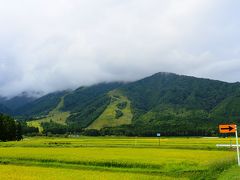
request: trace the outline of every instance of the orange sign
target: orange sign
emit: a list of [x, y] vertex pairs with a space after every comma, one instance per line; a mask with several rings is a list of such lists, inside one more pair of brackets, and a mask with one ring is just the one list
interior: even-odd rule
[[224, 125], [219, 125], [219, 132], [222, 133], [235, 133], [236, 131], [236, 125], [234, 124], [229, 124], [231, 125], [226, 124]]

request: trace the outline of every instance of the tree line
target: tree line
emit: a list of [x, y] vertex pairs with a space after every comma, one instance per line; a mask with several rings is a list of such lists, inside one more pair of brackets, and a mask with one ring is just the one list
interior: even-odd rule
[[16, 121], [11, 117], [7, 115], [1, 114], [0, 115], [0, 141], [9, 141], [18, 140], [18, 141], [22, 139], [22, 127], [20, 122]]
[[60, 134], [66, 134], [64, 135], [71, 134], [75, 134], [89, 136], [109, 136], [113, 135], [118, 136], [128, 136], [151, 137], [155, 137], [157, 133], [161, 133], [162, 136], [214, 136], [219, 135], [218, 132], [217, 126], [213, 127], [203, 127], [201, 126], [193, 128], [187, 127], [188, 126], [182, 127], [176, 126], [170, 125], [170, 124], [166, 126], [162, 125], [150, 124], [135, 123], [130, 125], [124, 125], [116, 127], [109, 127], [103, 128], [99, 130], [93, 129], [86, 129], [79, 127], [76, 126], [78, 125], [72, 126], [63, 125], [53, 122], [46, 122], [41, 124], [43, 128], [44, 129], [43, 134], [47, 135]]

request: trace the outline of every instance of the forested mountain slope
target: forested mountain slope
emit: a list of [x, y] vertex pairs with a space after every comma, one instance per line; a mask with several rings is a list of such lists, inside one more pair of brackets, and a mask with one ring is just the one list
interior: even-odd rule
[[28, 117], [35, 116], [42, 116], [46, 115], [58, 105], [61, 100], [61, 97], [67, 94], [69, 92], [67, 91], [58, 91], [60, 92], [56, 92], [48, 94], [29, 103], [23, 106], [22, 106], [14, 111], [14, 114], [20, 116], [30, 116]]
[[14, 111], [19, 108], [37, 99], [38, 98], [33, 97], [23, 96], [16, 96], [14, 97], [9, 99], [5, 98], [2, 98], [2, 101], [0, 103], [1, 103], [5, 106], [13, 111]]
[[166, 135], [208, 135], [217, 133], [217, 125], [220, 123], [236, 123], [240, 116], [240, 83], [230, 83], [213, 80], [180, 75], [169, 73], [158, 73], [141, 80], [129, 83], [102, 83], [87, 87], [81, 87], [73, 91], [63, 91], [49, 94], [31, 102], [15, 110], [15, 114], [19, 116], [42, 116], [46, 115], [58, 105], [60, 100], [64, 98], [64, 103], [61, 107], [60, 111], [70, 113], [66, 121], [67, 126], [79, 129], [98, 129], [104, 134], [133, 135], [153, 135], [157, 132], [161, 132]]

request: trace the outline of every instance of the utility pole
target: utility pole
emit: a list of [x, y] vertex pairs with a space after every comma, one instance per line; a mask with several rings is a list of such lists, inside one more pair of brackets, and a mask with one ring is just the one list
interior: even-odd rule
[[239, 149], [238, 137], [237, 126], [236, 124], [235, 126], [236, 132], [235, 130], [236, 139], [237, 153], [238, 166], [240, 166], [240, 162]]

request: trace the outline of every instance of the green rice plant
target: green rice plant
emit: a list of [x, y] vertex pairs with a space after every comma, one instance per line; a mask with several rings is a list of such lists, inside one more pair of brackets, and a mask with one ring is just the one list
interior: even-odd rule
[[[55, 179], [62, 180], [69, 179], [69, 178], [73, 180], [84, 179], [89, 180], [98, 180], [105, 179], [103, 180], [121, 179], [119, 180], [125, 179], [129, 179], [150, 180], [161, 179], [170, 180], [174, 178], [166, 176], [162, 175], [162, 176], [151, 174], [153, 175], [147, 175], [139, 173], [114, 172], [105, 171], [87, 170], [70, 169], [58, 168], [35, 167], [22, 166], [8, 165], [0, 165], [0, 178], [3, 179], [11, 179], [32, 180], [38, 180], [42, 179], [49, 180]], [[177, 178], [180, 179], [185, 179], [183, 178]]]
[[196, 170], [204, 170], [206, 169], [221, 156], [221, 157], [226, 158], [234, 156], [234, 152], [218, 151], [192, 150], [159, 149], [141, 148], [97, 148], [93, 147], [87, 148], [44, 148], [12, 147], [14, 148], [9, 147], [5, 148], [0, 148], [0, 158], [3, 159], [29, 160], [36, 161], [54, 161], [54, 162], [82, 164], [95, 166], [114, 167], [128, 168], [157, 169], [161, 172], [191, 171]]
[[218, 179], [221, 180], [230, 180], [228, 179], [232, 180], [236, 180], [240, 179], [240, 167], [236, 165], [235, 165], [230, 168], [225, 170], [219, 175]]
[[[83, 137], [68, 138], [44, 137], [25, 138], [22, 142], [0, 142], [0, 164], [17, 165], [20, 167], [26, 166], [30, 169], [34, 167], [44, 168], [51, 167], [52, 169], [59, 168], [71, 170], [91, 171], [94, 177], [94, 173], [101, 171], [112, 173], [118, 176], [118, 173], [127, 173], [138, 175], [136, 178], [147, 177], [151, 177], [156, 178], [163, 177], [175, 179], [177, 178], [198, 179], [215, 179], [219, 177], [218, 175], [227, 170], [233, 165], [236, 154], [235, 150], [225, 149], [217, 149], [215, 144], [226, 143], [230, 141], [226, 138], [219, 138], [215, 139], [209, 138], [160, 138], [161, 143], [159, 147], [157, 138], [115, 137]], [[0, 180], [3, 177], [0, 169]], [[113, 177], [108, 175], [105, 177]]]
[[218, 179], [221, 173], [233, 166], [236, 162], [234, 158], [229, 158], [227, 159], [220, 159], [214, 163], [213, 163], [209, 166], [208, 170], [205, 171], [201, 173], [194, 173], [196, 174], [192, 176], [191, 179], [196, 180], [196, 179], [203, 180], [209, 180]]
[[206, 150], [221, 150], [225, 151], [230, 149], [228, 148], [217, 148], [215, 144], [229, 144], [229, 138], [216, 138], [212, 139], [202, 138], [184, 138], [160, 137], [160, 147], [159, 142], [157, 137], [148, 138], [136, 137], [89, 137], [81, 136], [79, 137], [71, 137], [67, 138], [59, 137], [34, 137], [30, 138], [26, 137], [23, 141], [15, 142], [0, 142], [0, 147], [55, 147], [53, 146], [61, 147], [59, 146], [66, 147], [123, 147], [143, 148], [178, 149], [194, 149], [201, 150], [199, 149]]

